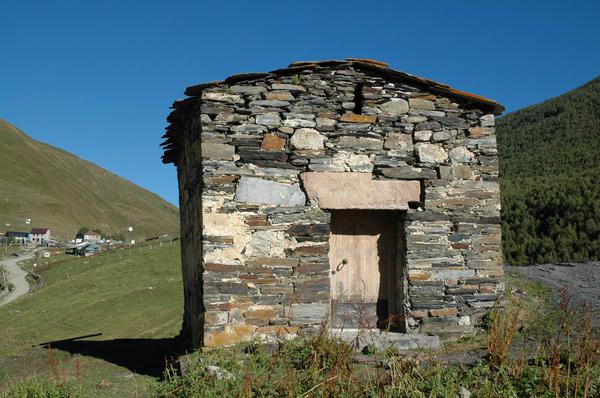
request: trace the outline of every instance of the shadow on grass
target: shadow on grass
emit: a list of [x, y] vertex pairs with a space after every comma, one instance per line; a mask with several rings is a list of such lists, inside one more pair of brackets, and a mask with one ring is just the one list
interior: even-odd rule
[[113, 339], [109, 340], [84, 340], [88, 338], [100, 336], [101, 333], [90, 335], [80, 336], [68, 339], [42, 343], [38, 346], [47, 348], [49, 347], [66, 352], [101, 359], [126, 368], [135, 373], [160, 378], [167, 366], [183, 353], [179, 337], [154, 339], [138, 338]]

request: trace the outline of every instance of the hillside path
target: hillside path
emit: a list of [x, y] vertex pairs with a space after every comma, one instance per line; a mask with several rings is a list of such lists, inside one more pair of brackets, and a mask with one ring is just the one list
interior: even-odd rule
[[17, 263], [31, 258], [35, 255], [35, 251], [32, 251], [26, 254], [15, 257], [9, 257], [4, 259], [0, 259], [0, 267], [6, 269], [7, 273], [7, 281], [15, 286], [14, 290], [7, 295], [0, 299], [0, 306], [7, 304], [28, 293], [30, 286], [26, 279], [28, 273], [20, 268]]

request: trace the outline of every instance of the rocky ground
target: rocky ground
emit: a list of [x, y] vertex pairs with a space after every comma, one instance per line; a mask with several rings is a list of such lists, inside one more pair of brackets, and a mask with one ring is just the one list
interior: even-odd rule
[[586, 302], [591, 304], [594, 317], [594, 324], [600, 328], [600, 262], [589, 262], [587, 263], [569, 263], [549, 264], [530, 266], [509, 266], [505, 267], [505, 272], [524, 276], [531, 279], [538, 281], [549, 288], [554, 298], [558, 300], [559, 289], [563, 286], [568, 286], [572, 296], [573, 303], [577, 307]]

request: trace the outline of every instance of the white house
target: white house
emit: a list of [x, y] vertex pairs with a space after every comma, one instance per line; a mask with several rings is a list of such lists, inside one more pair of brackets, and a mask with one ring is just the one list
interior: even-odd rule
[[47, 228], [33, 228], [30, 233], [30, 239], [33, 243], [40, 244], [46, 244], [49, 242], [50, 238], [50, 230]]
[[93, 242], [102, 240], [101, 239], [101, 235], [98, 233], [94, 231], [89, 231], [85, 233], [84, 232], [83, 239], [84, 241], [88, 241]]

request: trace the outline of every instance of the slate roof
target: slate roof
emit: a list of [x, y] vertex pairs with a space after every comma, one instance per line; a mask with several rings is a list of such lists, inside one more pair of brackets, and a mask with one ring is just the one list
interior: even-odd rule
[[28, 238], [29, 234], [28, 232], [11, 231], [7, 231], [5, 234], [5, 237], [22, 238]]
[[391, 81], [402, 81], [425, 87], [431, 92], [461, 99], [482, 109], [491, 112], [496, 115], [501, 114], [505, 108], [497, 102], [488, 98], [453, 88], [445, 84], [421, 77], [416, 76], [389, 68], [389, 64], [376, 60], [360, 58], [347, 58], [343, 60], [307, 61], [299, 61], [291, 63], [288, 67], [266, 72], [256, 72], [232, 75], [221, 81], [213, 81], [187, 87], [184, 93], [190, 97], [175, 101], [171, 107], [175, 110], [166, 118], [170, 124], [166, 129], [166, 133], [162, 136], [166, 140], [160, 145], [164, 148], [163, 163], [174, 163], [177, 155], [178, 127], [177, 121], [181, 120], [184, 115], [183, 110], [199, 97], [204, 89], [222, 84], [232, 85], [237, 83], [275, 76], [294, 74], [304, 70], [329, 67], [351, 66], [373, 75], [380, 76]]
[[46, 234], [49, 229], [47, 228], [34, 228], [31, 230], [31, 234]]

